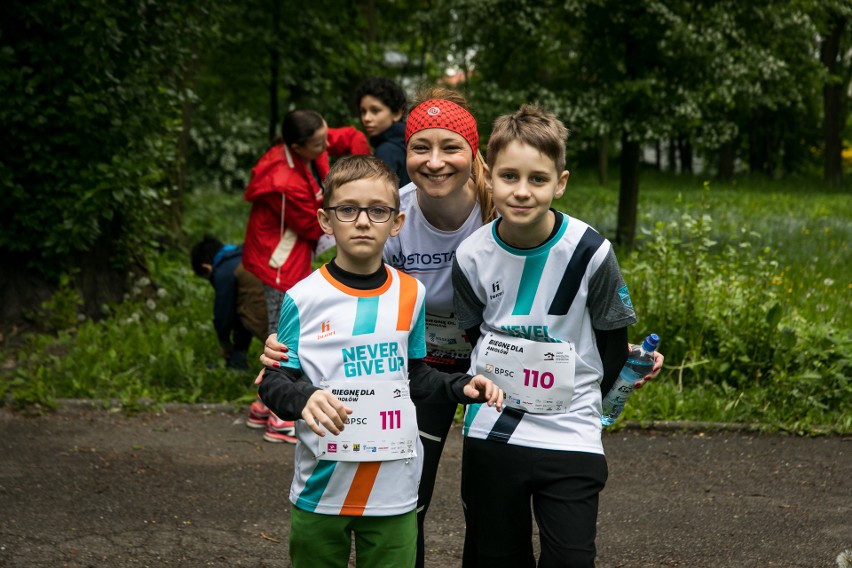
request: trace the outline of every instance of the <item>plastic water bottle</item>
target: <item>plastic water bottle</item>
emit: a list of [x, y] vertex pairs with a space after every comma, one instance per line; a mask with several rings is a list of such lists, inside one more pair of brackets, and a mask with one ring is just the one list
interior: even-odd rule
[[603, 426], [608, 426], [612, 424], [618, 419], [634, 389], [635, 384], [652, 370], [655, 360], [654, 352], [659, 342], [659, 337], [655, 334], [650, 334], [643, 342], [641, 346], [634, 347], [631, 351], [625, 364], [613, 386], [602, 401], [602, 414], [601, 421]]

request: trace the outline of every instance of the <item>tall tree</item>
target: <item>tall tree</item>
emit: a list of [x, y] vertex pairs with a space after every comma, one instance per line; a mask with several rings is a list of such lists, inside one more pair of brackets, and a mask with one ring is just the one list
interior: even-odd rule
[[209, 5], [202, 2], [191, 5], [175, 0], [115, 4], [106, 0], [47, 0], [35, 3], [12, 0], [5, 3], [0, 36], [0, 88], [5, 96], [0, 111], [4, 147], [0, 155], [0, 176], [4, 186], [0, 199], [0, 320], [15, 321], [24, 309], [36, 307], [63, 275], [76, 275], [72, 280], [82, 294], [87, 314], [100, 315], [102, 303], [122, 297], [128, 268], [140, 264], [153, 241], [167, 237], [168, 199], [175, 176], [175, 160], [181, 108], [181, 81], [192, 61], [194, 49], [212, 18]]
[[819, 47], [820, 61], [825, 68], [826, 76], [823, 90], [824, 180], [833, 183], [840, 183], [842, 176], [842, 131], [845, 124], [846, 108], [844, 93], [848, 90], [850, 75], [842, 66], [842, 49], [843, 39], [849, 37], [847, 30], [852, 9], [850, 2], [827, 2], [823, 7], [821, 36]]

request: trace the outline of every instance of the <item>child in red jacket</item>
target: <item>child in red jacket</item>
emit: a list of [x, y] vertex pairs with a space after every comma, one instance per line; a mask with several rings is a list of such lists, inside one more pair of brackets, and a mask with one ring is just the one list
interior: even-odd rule
[[[311, 272], [312, 253], [323, 233], [319, 225], [316, 212], [321, 206], [323, 182], [329, 170], [329, 155], [369, 154], [370, 148], [364, 134], [351, 127], [329, 128], [320, 114], [314, 111], [297, 109], [286, 113], [282, 123], [282, 140], [267, 151], [252, 171], [252, 177], [244, 196], [252, 205], [243, 248], [243, 266], [263, 282], [270, 334], [277, 330], [281, 303], [285, 292], [293, 285]], [[266, 429], [264, 439], [268, 441], [294, 443], [292, 422], [279, 421], [261, 402], [256, 401], [251, 407], [247, 426]]]

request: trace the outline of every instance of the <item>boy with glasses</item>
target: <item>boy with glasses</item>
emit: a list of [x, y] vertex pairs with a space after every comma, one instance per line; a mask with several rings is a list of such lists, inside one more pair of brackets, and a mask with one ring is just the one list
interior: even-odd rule
[[318, 220], [324, 232], [335, 236], [338, 256], [285, 293], [277, 338], [289, 347], [288, 360], [275, 369], [266, 369], [259, 391], [262, 401], [281, 418], [296, 420], [295, 472], [290, 491], [291, 511], [290, 555], [293, 566], [347, 567], [354, 532], [357, 565], [414, 566], [417, 530], [415, 509], [422, 464], [422, 450], [412, 399], [442, 398], [465, 404], [476, 401], [502, 407], [502, 393], [486, 377], [438, 372], [421, 361], [425, 354], [424, 287], [417, 280], [382, 263], [382, 251], [386, 240], [401, 230], [405, 215], [399, 211], [398, 179], [380, 159], [368, 156], [353, 156], [339, 160], [328, 174]]

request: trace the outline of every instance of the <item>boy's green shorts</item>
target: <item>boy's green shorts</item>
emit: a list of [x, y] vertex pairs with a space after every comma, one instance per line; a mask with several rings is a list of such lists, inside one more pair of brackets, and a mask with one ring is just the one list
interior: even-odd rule
[[356, 565], [360, 567], [378, 568], [382, 567], [395, 568], [414, 567], [416, 553], [417, 529], [416, 511], [412, 510], [406, 514], [391, 516], [362, 516], [358, 517], [317, 514], [293, 507], [291, 511], [290, 554], [293, 568], [344, 568], [348, 566], [351, 548], [351, 539], [354, 532], [355, 542]]

